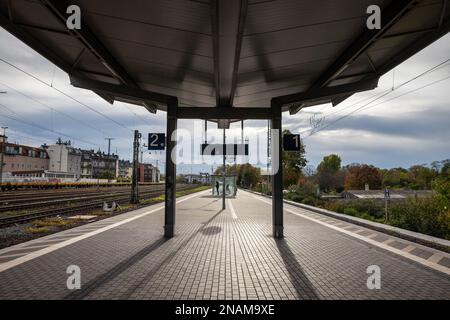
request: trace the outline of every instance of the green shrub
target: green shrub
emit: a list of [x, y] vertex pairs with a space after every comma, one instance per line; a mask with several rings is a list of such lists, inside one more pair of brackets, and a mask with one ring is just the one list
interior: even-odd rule
[[356, 209], [351, 207], [348, 207], [343, 210], [343, 212], [344, 214], [354, 216], [358, 216], [359, 214], [359, 213]]
[[297, 194], [293, 194], [291, 197], [291, 200], [297, 202], [302, 202], [304, 198], [303, 196]]
[[323, 208], [332, 211], [340, 213], [347, 214], [355, 216], [361, 216], [365, 214], [366, 216], [370, 217], [370, 220], [378, 220], [384, 217], [384, 207], [382, 203], [371, 200], [366, 200], [357, 199], [353, 200], [349, 200], [341, 201], [339, 200], [335, 201], [331, 200], [327, 201], [323, 204]]
[[305, 198], [301, 201], [303, 204], [310, 205], [315, 205], [316, 201], [316, 199], [310, 196], [309, 196]]
[[394, 204], [390, 207], [389, 214], [389, 224], [402, 228], [430, 235], [446, 239], [450, 239], [450, 210], [442, 203], [442, 199], [436, 196], [431, 197], [414, 199], [416, 198], [410, 198], [403, 202]]
[[356, 209], [360, 214], [366, 213], [371, 217], [378, 219], [383, 218], [385, 214], [384, 211], [384, 206], [382, 202], [377, 202], [373, 200], [363, 200], [357, 199], [359, 200], [351, 200], [348, 204], [347, 206]]
[[441, 201], [444, 206], [448, 208], [450, 207], [450, 178], [441, 177], [443, 178], [438, 178], [433, 181], [433, 188], [436, 192], [438, 196], [438, 200]]
[[296, 193], [304, 196], [305, 197], [309, 196], [314, 197], [316, 196], [316, 191], [317, 187], [314, 183], [310, 182], [307, 181], [307, 182], [297, 185], [295, 191]]
[[322, 208], [332, 211], [340, 213], [344, 213], [345, 206], [343, 202], [342, 201], [328, 200], [323, 203]]
[[365, 212], [361, 213], [357, 216], [360, 218], [368, 220], [376, 221], [377, 219]]

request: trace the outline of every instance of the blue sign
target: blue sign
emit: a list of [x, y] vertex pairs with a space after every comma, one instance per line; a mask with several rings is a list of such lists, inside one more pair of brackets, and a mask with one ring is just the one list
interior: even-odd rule
[[165, 134], [163, 133], [149, 133], [148, 138], [148, 150], [164, 150], [165, 148]]
[[298, 134], [284, 134], [283, 137], [283, 150], [286, 151], [300, 151], [301, 149], [301, 144], [300, 135]]

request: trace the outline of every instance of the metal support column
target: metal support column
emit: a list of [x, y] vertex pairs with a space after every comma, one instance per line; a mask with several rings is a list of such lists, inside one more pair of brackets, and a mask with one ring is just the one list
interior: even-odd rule
[[275, 238], [283, 238], [283, 191], [282, 168], [282, 119], [281, 108], [272, 106], [271, 133], [271, 138], [272, 172], [273, 173], [272, 180], [272, 207], [273, 229], [273, 234]]
[[177, 127], [177, 104], [169, 104], [167, 107], [167, 131], [166, 140], [167, 138], [166, 147], [167, 145], [166, 154], [165, 185], [165, 213], [164, 236], [170, 238], [174, 236], [175, 215], [176, 207], [176, 167], [174, 158], [176, 154], [172, 152], [176, 146], [176, 141], [172, 140], [172, 136]]
[[226, 141], [225, 130], [226, 130], [224, 127], [223, 132], [223, 158], [222, 177], [222, 210], [225, 210], [226, 208], [225, 182], [226, 170], [226, 150], [227, 152], [225, 145]]

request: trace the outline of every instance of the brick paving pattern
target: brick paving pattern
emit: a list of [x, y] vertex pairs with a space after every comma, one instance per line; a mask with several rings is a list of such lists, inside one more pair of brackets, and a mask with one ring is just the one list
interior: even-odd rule
[[[169, 239], [162, 238], [163, 210], [158, 211], [79, 241], [6, 270], [0, 273], [0, 299], [450, 299], [450, 276], [353, 237], [304, 218], [285, 212], [285, 239], [277, 240], [271, 236], [271, 206], [250, 194], [239, 191], [238, 196], [231, 201], [238, 219], [233, 219], [229, 204], [227, 210], [221, 211], [221, 199], [212, 198], [206, 193], [177, 204], [176, 237]], [[155, 208], [153, 206], [54, 235], [40, 241], [50, 245], [114, 223]], [[372, 237], [385, 241], [388, 237], [380, 233], [290, 206], [286, 207], [348, 231], [353, 230], [362, 236]], [[69, 290], [66, 286], [66, 268], [70, 265], [78, 265], [81, 269], [81, 290]], [[368, 275], [365, 271], [369, 265], [378, 265], [381, 269], [381, 290], [369, 290], [366, 285]], [[26, 254], [31, 247], [42, 249], [38, 241], [0, 252], [0, 263], [7, 260], [2, 257], [19, 250]], [[426, 259], [433, 255], [416, 245], [414, 252]], [[412, 243], [395, 238], [395, 246]], [[448, 257], [443, 253], [442, 261], [446, 264]]]

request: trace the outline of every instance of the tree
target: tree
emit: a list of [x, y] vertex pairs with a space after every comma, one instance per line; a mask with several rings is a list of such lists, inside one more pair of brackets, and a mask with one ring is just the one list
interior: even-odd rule
[[[450, 162], [448, 159], [441, 162], [440, 171], [438, 176], [433, 180], [432, 185], [433, 190], [436, 191], [438, 197], [441, 201], [448, 213], [450, 214]], [[450, 215], [448, 215], [449, 220], [450, 219]]]
[[[300, 151], [296, 152], [288, 151], [283, 151], [282, 156], [283, 180], [283, 186], [286, 188], [292, 185], [297, 185], [299, 181], [303, 176], [302, 169], [306, 166], [307, 162], [305, 155], [305, 147], [302, 140], [300, 138]], [[282, 135], [292, 133], [288, 130], [284, 130]]]
[[433, 179], [437, 177], [437, 175], [436, 171], [431, 168], [427, 167], [423, 165], [416, 165], [409, 168], [409, 174], [410, 178], [412, 181], [410, 185], [410, 188], [416, 190], [431, 189], [431, 184], [433, 180]]
[[340, 171], [341, 165], [341, 158], [335, 154], [330, 154], [332, 155], [325, 156], [317, 168], [316, 178], [320, 188], [326, 192], [333, 190], [341, 191], [343, 187], [343, 172]]
[[379, 169], [371, 165], [362, 164], [353, 164], [345, 168], [345, 181], [344, 185], [346, 190], [363, 190], [367, 183], [371, 189], [380, 189], [382, 185], [382, 177], [381, 173]]
[[443, 165], [440, 172], [440, 176], [445, 177], [450, 177], [450, 160], [448, 159], [443, 162]]
[[410, 185], [411, 181], [410, 175], [406, 169], [399, 167], [400, 168], [396, 168], [381, 170], [381, 171], [383, 178], [382, 183], [383, 187], [390, 188], [406, 188]]
[[[236, 166], [232, 165], [225, 164], [225, 174], [228, 175], [233, 175], [237, 174]], [[220, 175], [222, 174], [223, 166], [221, 165], [217, 167], [214, 172], [215, 175]]]
[[238, 175], [237, 184], [243, 187], [249, 188], [254, 187], [258, 184], [257, 183], [261, 181], [261, 172], [260, 168], [257, 168], [247, 163], [248, 164], [243, 164], [238, 166]]
[[[261, 172], [260, 168], [255, 167], [248, 163], [244, 164], [234, 165], [225, 165], [225, 171], [226, 175], [237, 175], [237, 180], [236, 182], [239, 186], [248, 188], [255, 187], [257, 183], [261, 181]], [[222, 166], [218, 166], [214, 172], [217, 176], [222, 174]]]
[[341, 159], [338, 155], [334, 154], [330, 154], [330, 155], [324, 157], [322, 161], [318, 166], [318, 170], [328, 170], [332, 172], [337, 172], [341, 167]]
[[436, 173], [441, 174], [444, 172], [448, 171], [450, 173], [449, 169], [450, 171], [450, 159], [444, 159], [446, 160], [439, 161], [435, 161], [431, 163], [431, 167]]

